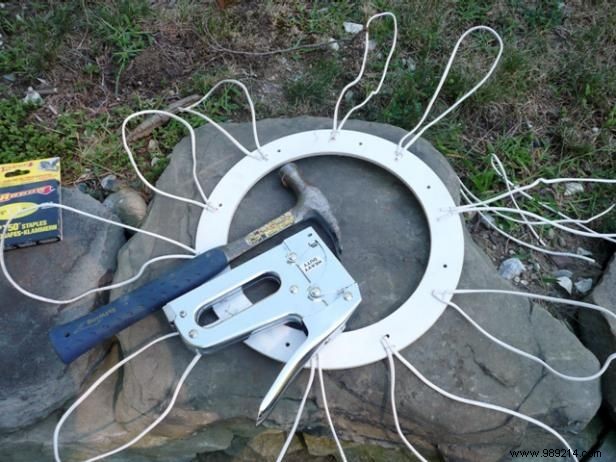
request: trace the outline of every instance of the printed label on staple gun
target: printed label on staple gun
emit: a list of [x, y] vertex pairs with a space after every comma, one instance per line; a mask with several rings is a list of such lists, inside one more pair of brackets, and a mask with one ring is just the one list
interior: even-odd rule
[[323, 263], [323, 261], [320, 256], [316, 256], [312, 257], [303, 263], [303, 269], [304, 273], [308, 273], [319, 266]]

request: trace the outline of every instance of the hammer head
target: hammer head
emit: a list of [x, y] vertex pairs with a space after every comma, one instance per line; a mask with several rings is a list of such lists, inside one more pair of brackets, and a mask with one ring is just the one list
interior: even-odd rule
[[283, 185], [293, 190], [297, 197], [297, 203], [292, 210], [296, 222], [307, 220], [313, 220], [317, 222], [328, 235], [335, 247], [336, 252], [340, 254], [342, 250], [339, 225], [324, 194], [316, 187], [306, 182], [301, 175], [297, 167], [294, 163], [289, 163], [281, 167], [279, 172]]

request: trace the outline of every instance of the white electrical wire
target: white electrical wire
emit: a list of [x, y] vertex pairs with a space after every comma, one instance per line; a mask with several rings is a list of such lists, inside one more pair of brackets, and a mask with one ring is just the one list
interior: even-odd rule
[[[508, 192], [510, 193], [510, 199], [514, 206], [517, 210], [521, 210], [521, 209], [516, 199], [515, 194], [511, 193], [511, 183], [509, 179], [505, 168], [501, 161], [496, 154], [492, 154], [491, 159], [491, 164], [493, 168], [496, 172], [501, 178], [504, 182]], [[523, 220], [533, 236], [537, 239], [542, 246], [545, 246], [546, 244], [536, 231], [532, 224], [528, 220], [523, 214]]]
[[476, 204], [458, 207], [453, 210], [456, 211], [462, 211], [466, 209], [470, 209], [478, 205], [484, 206], [509, 197], [513, 194], [520, 194], [541, 184], [548, 185], [571, 182], [589, 183], [608, 184], [616, 184], [616, 179], [596, 178], [575, 178], [569, 177], [548, 179], [541, 177], [528, 184], [516, 187], [506, 192], [485, 200], [483, 200]]
[[565, 380], [576, 382], [584, 382], [594, 380], [602, 376], [609, 367], [612, 361], [616, 360], [616, 352], [609, 355], [600, 369], [595, 373], [588, 376], [574, 376], [562, 373], [558, 371], [540, 358], [515, 347], [512, 345], [499, 339], [484, 329], [460, 307], [452, 301], [440, 298], [435, 295], [435, 298], [453, 308], [459, 313], [472, 325], [481, 333], [489, 339], [500, 346], [514, 353], [526, 358], [539, 364], [555, 375]]
[[[36, 205], [27, 209], [16, 212], [7, 219], [4, 227], [0, 236], [0, 267], [6, 279], [13, 288], [27, 297], [40, 301], [53, 304], [66, 304], [74, 302], [89, 295], [121, 287], [131, 283], [138, 279], [149, 265], [158, 261], [179, 258], [188, 259], [193, 258], [196, 251], [192, 248], [180, 242], [152, 232], [144, 230], [108, 219], [62, 204], [48, 202]], [[48, 209], [51, 208], [57, 208], [79, 214], [95, 220], [116, 226], [149, 236], [157, 238], [177, 246], [192, 253], [194, 255], [167, 255], [156, 257], [147, 261], [142, 265], [137, 274], [124, 281], [109, 285], [91, 289], [79, 295], [65, 300], [46, 297], [29, 291], [20, 285], [12, 276], [6, 267], [4, 244], [8, 228], [12, 221], [19, 215], [25, 213], [34, 212], [40, 209]]]
[[[352, 113], [366, 105], [375, 95], [379, 93], [386, 77], [389, 65], [395, 51], [398, 35], [397, 18], [392, 12], [384, 12], [371, 16], [365, 26], [366, 31], [365, 38], [364, 52], [359, 73], [355, 79], [344, 87], [337, 100], [334, 111], [333, 121], [332, 138], [335, 138], [338, 131], [342, 130], [343, 125], [345, 124]], [[381, 77], [376, 88], [370, 92], [368, 96], [359, 104], [350, 109], [338, 125], [338, 113], [344, 94], [361, 80], [365, 71], [369, 49], [369, 27], [372, 21], [385, 16], [389, 17], [393, 20], [394, 30], [391, 47], [385, 62]]]
[[388, 358], [390, 378], [390, 399], [392, 407], [392, 412], [396, 429], [399, 436], [405, 445], [415, 456], [421, 462], [428, 462], [407, 439], [402, 430], [399, 420], [396, 402], [395, 393], [396, 376], [395, 367], [392, 356], [388, 354]]
[[[246, 155], [261, 160], [266, 160], [267, 156], [263, 153], [261, 145], [258, 137], [256, 121], [256, 113], [253, 101], [247, 88], [242, 82], [234, 79], [224, 79], [215, 84], [200, 100], [184, 108], [179, 109], [180, 112], [186, 112], [202, 118], [211, 124], [215, 127]], [[217, 88], [224, 84], [233, 84], [239, 86], [243, 91], [248, 102], [251, 115], [251, 121], [253, 132], [254, 141], [260, 156], [255, 156], [249, 151], [221, 126], [204, 114], [194, 110], [194, 108], [201, 104], [209, 98]]]
[[[424, 376], [407, 360], [396, 350], [392, 346], [386, 337], [383, 340], [385, 351], [390, 359], [392, 354], [420, 380], [427, 386], [442, 395], [454, 401], [482, 408], [499, 412], [516, 417], [533, 424], [541, 428], [555, 436], [568, 450], [571, 457], [575, 462], [579, 462], [577, 458], [574, 454], [574, 451], [565, 439], [556, 430], [540, 421], [524, 414], [501, 406], [469, 399], [455, 395], [439, 387]], [[391, 360], [390, 365], [395, 364]]]
[[574, 300], [538, 294], [511, 290], [491, 289], [456, 289], [449, 291], [435, 291], [434, 295], [442, 297], [447, 294], [456, 294], [460, 295], [467, 294], [501, 294], [517, 296], [525, 298], [534, 299], [555, 303], [559, 303], [598, 311], [616, 320], [616, 314], [608, 309], [596, 304]]
[[[484, 218], [484, 223], [508, 239], [522, 246], [529, 248], [538, 252], [550, 255], [560, 256], [579, 259], [591, 263], [597, 263], [594, 259], [586, 256], [568, 252], [564, 252], [552, 250], [534, 245], [521, 240], [503, 230], [498, 226], [490, 221], [487, 217], [493, 215], [482, 212], [478, 212], [480, 216]], [[468, 203], [473, 203], [471, 199], [479, 200], [464, 184], [460, 179], [461, 197]], [[508, 218], [510, 217], [498, 212], [494, 214]]]
[[[155, 339], [143, 347], [128, 356], [116, 364], [95, 381], [64, 413], [56, 425], [53, 436], [53, 449], [55, 462], [62, 462], [59, 453], [59, 434], [62, 427], [68, 418], [82, 402], [90, 396], [100, 385], [104, 381], [121, 367], [128, 362], [152, 346], [162, 341], [179, 335], [179, 333], [174, 332]], [[169, 403], [161, 415], [143, 431], [129, 442], [115, 449], [95, 457], [87, 459], [85, 462], [92, 462], [103, 459], [109, 456], [120, 452], [136, 443], [162, 421], [169, 413], [174, 405], [178, 395], [184, 382], [200, 358], [201, 354], [197, 354], [189, 364], [180, 378]]]
[[[496, 211], [494, 212], [503, 211], [524, 216], [531, 216], [538, 217], [536, 221], [526, 221], [523, 219], [517, 219], [511, 216], [501, 214], [502, 217], [512, 222], [520, 224], [528, 224], [538, 226], [560, 224], [586, 224], [594, 221], [604, 216], [612, 211], [616, 205], [616, 204], [613, 204], [604, 210], [588, 218], [582, 219], [565, 218], [557, 219], [549, 219], [537, 214], [518, 208], [490, 206], [478, 206], [477, 209], [471, 209], [463, 211], [465, 212], [474, 212], [478, 210]], [[585, 235], [594, 234], [598, 237], [603, 236], [596, 233], [590, 233], [584, 232]]]
[[[196, 138], [194, 130], [191, 125], [182, 118], [170, 112], [161, 110], [143, 110], [134, 113], [125, 118], [122, 124], [121, 130], [123, 146], [126, 152], [130, 162], [140, 180], [151, 190], [163, 196], [203, 208], [209, 208], [215, 209], [217, 208], [208, 204], [208, 199], [202, 188], [197, 175], [196, 148]], [[193, 160], [192, 171], [193, 179], [196, 187], [203, 201], [201, 202], [191, 199], [179, 196], [160, 190], [149, 182], [140, 171], [133, 154], [128, 144], [127, 135], [127, 125], [132, 119], [149, 114], [153, 114], [171, 118], [182, 124], [188, 130], [190, 139], [192, 162]]]
[[[536, 222], [531, 222], [532, 224], [545, 226], [549, 225], [567, 232], [571, 234], [587, 237], [602, 239], [604, 237], [616, 237], [616, 233], [610, 233], [600, 234], [593, 232], [589, 232], [574, 228], [563, 226], [560, 222], [571, 222], [566, 220], [554, 220], [548, 219], [532, 212], [508, 207], [482, 206], [478, 206], [470, 208], [467, 206], [461, 206], [443, 210], [449, 215], [453, 213], [488, 212], [508, 212], [531, 217], [536, 219]], [[573, 220], [572, 223], [588, 223], [601, 217], [611, 211], [614, 206], [614, 204], [607, 209], [588, 219], [578, 220]], [[510, 217], [509, 220], [519, 223], [524, 222]]]
[[265, 154], [264, 155], [258, 146], [258, 151], [260, 154], [260, 156], [256, 156], [247, 149], [235, 138], [226, 130], [220, 125], [212, 119], [206, 115], [200, 112], [196, 111], [192, 109], [184, 109], [180, 108], [179, 111], [185, 113], [191, 114], [201, 118], [216, 128], [225, 136], [240, 150], [247, 156], [258, 160], [262, 160], [266, 159]]
[[333, 437], [335, 441], [339, 454], [343, 462], [347, 462], [346, 456], [335, 429], [332, 418], [330, 413], [325, 390], [322, 368], [321, 368], [319, 360], [319, 356], [316, 357], [318, 374], [320, 385], [320, 389], [323, 402], [324, 411]]
[[[560, 216], [560, 217], [570, 219], [570, 217], [560, 211], [541, 201], [536, 202], [543, 208], [551, 212]], [[494, 167], [494, 163], [491, 161], [492, 166], [495, 170], [497, 174], [503, 178], [505, 182], [512, 188], [517, 188], [516, 184], [502, 177], [501, 173]], [[576, 223], [577, 226], [587, 231], [592, 232], [596, 234], [601, 234], [584, 225], [580, 223]], [[535, 198], [526, 192], [524, 191], [519, 191], [519, 194], [528, 199], [535, 201]], [[616, 243], [616, 239], [603, 236], [603, 240], [604, 239], [613, 243]], [[494, 154], [492, 156], [498, 159], [498, 155]], [[479, 202], [479, 200], [475, 195], [474, 199]]]
[[303, 395], [301, 400], [292, 426], [277, 458], [275, 462], [282, 462], [296, 432], [303, 413], [304, 408], [314, 380], [316, 364], [314, 358], [311, 361], [310, 373], [308, 381]]
[[[455, 45], [438, 85], [425, 111], [420, 120], [414, 128], [400, 139], [396, 149], [397, 154], [401, 154], [403, 150], [407, 150], [421, 137], [424, 132], [437, 123], [457, 107], [465, 100], [477, 91], [491, 76], [499, 62], [503, 52], [504, 46], [503, 42], [499, 34], [493, 29], [487, 26], [482, 26], [473, 27], [464, 32]], [[424, 127], [420, 128], [430, 112], [448, 76], [451, 67], [460, 46], [464, 39], [470, 34], [478, 30], [486, 31], [493, 35], [499, 43], [499, 50], [495, 59], [492, 65], [484, 77], [470, 90], [461, 97], [455, 103]], [[407, 138], [412, 136], [411, 140], [403, 146]]]

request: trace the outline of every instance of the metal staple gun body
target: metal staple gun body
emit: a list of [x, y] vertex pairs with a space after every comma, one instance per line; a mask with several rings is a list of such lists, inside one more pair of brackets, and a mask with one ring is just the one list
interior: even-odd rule
[[[168, 320], [176, 327], [187, 346], [197, 352], [207, 354], [234, 343], [244, 340], [252, 334], [289, 322], [300, 323], [307, 336], [303, 343], [294, 351], [275, 380], [260, 406], [257, 423], [264, 420], [292, 380], [320, 347], [344, 329], [345, 324], [361, 301], [358, 285], [311, 226], [286, 239], [283, 243], [173, 300], [163, 307]], [[225, 319], [218, 319], [208, 324], [201, 321], [213, 305], [264, 278], [270, 278], [279, 282], [278, 290], [247, 308]]]
[[62, 361], [68, 364], [97, 345], [150, 314], [159, 310], [168, 302], [197, 287], [219, 274], [233, 260], [278, 234], [292, 229], [307, 222], [313, 222], [329, 237], [338, 253], [341, 251], [339, 227], [326, 198], [320, 190], [304, 181], [295, 164], [287, 164], [280, 169], [281, 182], [297, 195], [297, 204], [285, 213], [246, 235], [224, 246], [213, 248], [179, 264], [156, 278], [83, 316], [52, 328], [49, 334], [51, 343]]

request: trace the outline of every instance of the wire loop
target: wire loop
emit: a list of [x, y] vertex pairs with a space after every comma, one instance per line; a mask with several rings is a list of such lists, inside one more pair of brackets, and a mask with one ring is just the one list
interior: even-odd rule
[[[481, 25], [470, 28], [462, 34], [455, 45], [438, 85], [425, 111], [420, 120], [414, 128], [400, 139], [397, 148], [396, 156], [400, 156], [414, 144], [421, 136], [424, 132], [437, 123], [456, 108], [464, 101], [478, 90], [490, 77], [496, 68], [501, 58], [504, 47], [502, 39], [498, 33], [490, 27]], [[437, 117], [422, 128], [421, 127], [430, 112], [448, 76], [451, 67], [461, 44], [467, 36], [476, 31], [487, 31], [495, 37], [499, 45], [499, 50], [495, 59], [492, 65], [484, 77], [470, 90], [461, 97], [451, 106]], [[412, 136], [411, 140], [403, 146], [407, 138]]]

